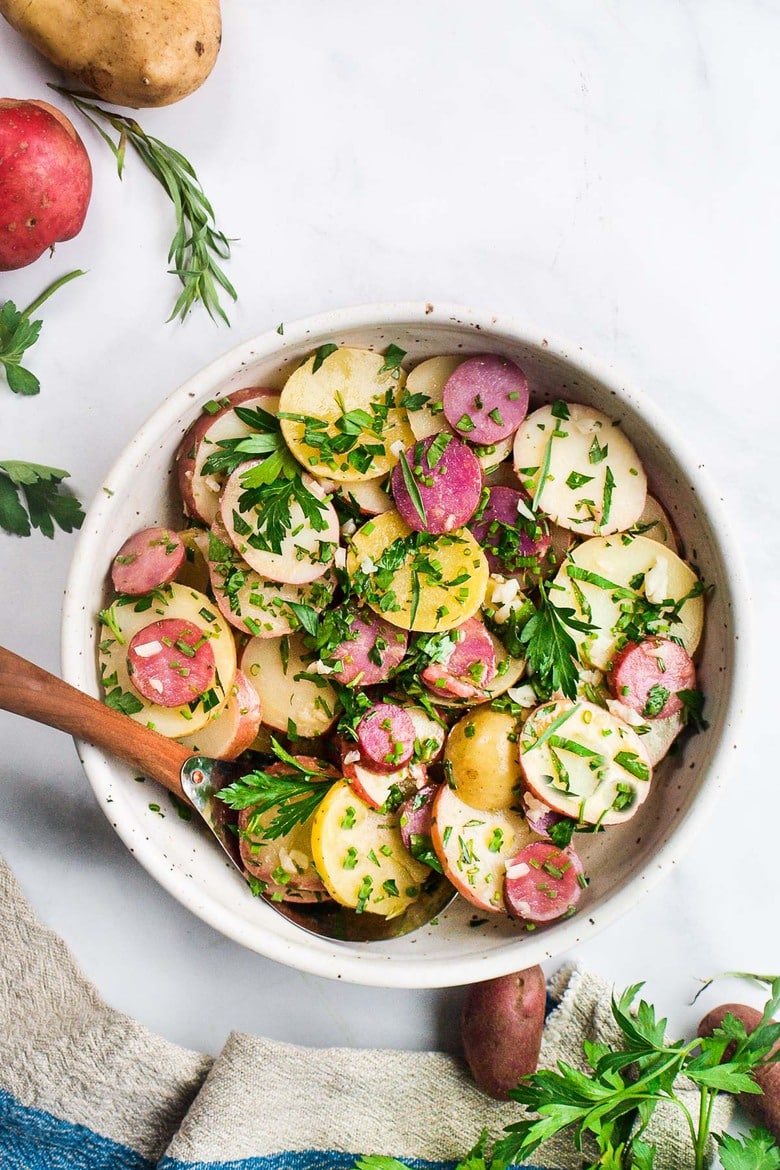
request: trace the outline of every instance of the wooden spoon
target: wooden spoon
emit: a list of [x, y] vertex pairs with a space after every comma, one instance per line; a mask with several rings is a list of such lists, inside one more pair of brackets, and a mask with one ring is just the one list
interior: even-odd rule
[[[0, 708], [63, 731], [110, 753], [165, 787], [178, 798], [192, 805], [244, 880], [248, 877], [242, 867], [235, 827], [235, 814], [215, 796], [220, 789], [240, 777], [251, 765], [216, 760], [202, 755], [194, 755], [188, 748], [140, 724], [128, 716], [87, 695], [7, 649], [0, 647]], [[375, 941], [400, 936], [418, 928], [440, 913], [454, 896], [453, 886], [433, 871], [420, 896], [402, 915], [390, 920], [371, 913], [358, 914], [333, 902], [305, 905], [266, 900], [278, 913], [314, 934], [346, 941]]]

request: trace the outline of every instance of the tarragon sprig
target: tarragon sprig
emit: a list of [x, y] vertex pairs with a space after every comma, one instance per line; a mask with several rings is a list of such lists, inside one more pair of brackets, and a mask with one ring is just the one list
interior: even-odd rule
[[[183, 287], [168, 320], [184, 319], [194, 304], [200, 301], [213, 321], [217, 317], [230, 324], [220, 301], [220, 288], [235, 302], [238, 294], [218, 263], [231, 257], [231, 240], [217, 228], [213, 209], [190, 162], [178, 151], [159, 139], [146, 133], [134, 118], [107, 110], [90, 99], [89, 95], [52, 85], [53, 89], [71, 102], [95, 128], [114, 154], [120, 179], [123, 174], [127, 145], [132, 146], [150, 172], [165, 190], [174, 205], [176, 220], [176, 229], [168, 254], [172, 267], [169, 271], [178, 277]], [[120, 136], [116, 142], [100, 123], [109, 125]]]

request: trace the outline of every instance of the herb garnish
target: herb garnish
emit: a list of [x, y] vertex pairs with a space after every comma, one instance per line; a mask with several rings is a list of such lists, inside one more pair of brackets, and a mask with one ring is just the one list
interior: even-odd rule
[[[270, 824], [262, 826], [263, 839], [272, 840], [285, 835], [312, 815], [333, 783], [333, 777], [320, 769], [309, 767], [288, 753], [273, 736], [270, 743], [278, 760], [289, 765], [291, 774], [277, 775], [261, 770], [251, 771], [217, 793], [218, 798], [235, 810], [250, 809], [259, 815], [278, 805], [277, 811]], [[246, 831], [248, 836], [255, 835], [251, 816]]]
[[[633, 1015], [633, 1006], [642, 984], [634, 985], [612, 1001], [612, 1014], [622, 1034], [621, 1048], [583, 1040], [583, 1050], [588, 1069], [584, 1072], [561, 1060], [555, 1070], [540, 1070], [522, 1080], [508, 1096], [536, 1115], [505, 1127], [504, 1135], [489, 1149], [485, 1131], [455, 1170], [506, 1170], [511, 1165], [524, 1164], [547, 1139], [568, 1134], [573, 1150], [582, 1151], [582, 1170], [652, 1170], [655, 1150], [643, 1135], [657, 1106], [681, 1110], [690, 1138], [693, 1170], [705, 1170], [708, 1147], [714, 1136], [723, 1170], [780, 1170], [780, 1149], [766, 1130], [756, 1128], [741, 1137], [711, 1133], [713, 1104], [719, 1092], [761, 1094], [751, 1074], [757, 1069], [780, 1058], [771, 1052], [780, 1036], [780, 1025], [771, 1021], [780, 1006], [780, 979], [774, 979], [759, 1025], [749, 1036], [742, 1023], [730, 1014], [710, 1037], [674, 1042], [666, 1041], [666, 1020], [657, 1018], [653, 1005], [640, 1001]], [[374, 1155], [359, 1159], [353, 1170], [409, 1170], [408, 1166], [392, 1158]], [[679, 1078], [684, 1078], [699, 1090], [698, 1118], [679, 1091]], [[598, 1151], [594, 1161], [584, 1154], [585, 1139]]]
[[69, 478], [69, 473], [63, 470], [23, 461], [8, 460], [0, 462], [0, 528], [14, 535], [28, 536], [33, 528], [38, 528], [46, 537], [53, 538], [55, 525], [65, 532], [80, 528], [84, 518], [84, 513], [78, 500], [61, 487], [62, 481]]
[[85, 274], [82, 270], [75, 270], [60, 278], [45, 289], [43, 293], [23, 310], [19, 311], [11, 300], [4, 301], [0, 310], [0, 366], [4, 370], [8, 386], [15, 393], [27, 396], [38, 395], [41, 384], [35, 375], [21, 365], [23, 356], [37, 341], [43, 324], [42, 320], [31, 320], [33, 314], [60, 288], [74, 279]]
[[520, 633], [520, 642], [526, 649], [530, 673], [538, 675], [542, 685], [551, 691], [561, 690], [566, 697], [572, 700], [576, 699], [579, 675], [576, 663], [576, 645], [568, 630], [589, 633], [595, 628], [589, 623], [576, 618], [573, 609], [554, 605], [548, 595], [549, 586], [539, 585], [539, 607], [536, 612], [525, 624]]
[[[88, 120], [110, 148], [116, 160], [119, 177], [122, 178], [127, 144], [131, 145], [152, 175], [165, 190], [175, 209], [176, 229], [168, 254], [168, 261], [174, 265], [169, 271], [178, 277], [183, 287], [168, 320], [178, 318], [183, 321], [194, 304], [200, 302], [214, 321], [218, 317], [229, 323], [220, 301], [220, 288], [235, 302], [238, 295], [218, 263], [230, 258], [231, 242], [225, 234], [217, 229], [213, 209], [191, 164], [182, 154], [157, 138], [146, 134], [134, 118], [109, 111], [90, 99], [91, 95], [73, 91], [50, 84], [51, 88], [70, 101]], [[120, 136], [116, 142], [101, 125], [101, 121], [110, 125]]]
[[406, 453], [402, 451], [399, 460], [404, 484], [408, 492], [413, 505], [423, 525], [427, 526], [427, 517], [424, 504], [417, 481], [407, 458]]

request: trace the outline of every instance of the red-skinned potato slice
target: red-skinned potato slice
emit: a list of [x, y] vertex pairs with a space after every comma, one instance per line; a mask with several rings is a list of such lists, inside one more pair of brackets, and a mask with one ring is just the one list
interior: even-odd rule
[[184, 745], [192, 748], [193, 752], [222, 760], [233, 760], [250, 748], [257, 736], [260, 727], [262, 714], [259, 697], [242, 671], [237, 670], [227, 701], [216, 718], [196, 734], [182, 738], [180, 742]]
[[129, 595], [142, 595], [177, 578], [185, 559], [185, 544], [177, 533], [163, 527], [154, 527], [139, 531], [125, 541], [115, 556], [111, 570], [112, 582], [117, 592]]
[[[245, 438], [253, 433], [252, 428], [238, 418], [233, 408], [239, 406], [246, 408], [259, 407], [274, 415], [278, 407], [278, 392], [266, 388], [252, 387], [236, 391], [222, 399], [215, 400], [191, 425], [181, 441], [176, 458], [176, 471], [185, 513], [210, 527], [218, 513], [219, 497], [226, 476], [219, 474], [207, 476], [202, 475], [203, 465], [211, 454], [219, 451], [219, 440]], [[220, 407], [212, 413], [214, 406]]]
[[320, 612], [332, 601], [335, 584], [331, 574], [327, 573], [313, 582], [298, 584], [269, 580], [261, 576], [242, 559], [232, 545], [219, 516], [204, 541], [212, 590], [219, 609], [228, 622], [242, 632], [254, 637], [274, 638], [289, 634], [300, 628], [300, 623], [291, 605], [299, 604]]
[[548, 842], [535, 842], [523, 848], [507, 865], [504, 884], [504, 896], [507, 909], [513, 915], [534, 923], [546, 923], [572, 914], [580, 898], [584, 882], [584, 871], [579, 858], [572, 848], [560, 849]]
[[[270, 839], [266, 832], [279, 810], [277, 805], [260, 814], [251, 808], [239, 811], [239, 846], [245, 869], [263, 885], [262, 893], [273, 901], [314, 902], [329, 900], [329, 896], [314, 864], [311, 840], [312, 817], [295, 825], [288, 833]], [[306, 767], [338, 781], [338, 774], [331, 765], [310, 756], [295, 756], [297, 760]], [[295, 775], [295, 770], [288, 763], [279, 762], [266, 769], [271, 775]]]
[[406, 766], [393, 772], [381, 771], [367, 767], [358, 760], [354, 760], [355, 751], [347, 751], [344, 756], [343, 775], [357, 795], [371, 807], [377, 809], [397, 807], [401, 800], [425, 784], [426, 772], [424, 766], [416, 764]]
[[535, 838], [521, 814], [510, 810], [479, 811], [466, 804], [444, 783], [435, 799], [431, 829], [433, 844], [446, 876], [464, 897], [482, 910], [496, 912], [504, 911], [503, 885], [506, 863]]
[[587, 702], [562, 700], [543, 704], [529, 715], [519, 737], [520, 762], [527, 786], [535, 796], [555, 811], [585, 824], [611, 825], [629, 820], [649, 794], [652, 768], [640, 736], [630, 727], [597, 705]]
[[638, 643], [630, 642], [615, 655], [608, 678], [609, 686], [613, 696], [625, 705], [635, 710], [645, 719], [652, 720], [666, 718], [682, 710], [684, 705], [678, 693], [695, 688], [696, 676], [695, 667], [690, 656], [682, 646], [668, 638], [648, 638]]

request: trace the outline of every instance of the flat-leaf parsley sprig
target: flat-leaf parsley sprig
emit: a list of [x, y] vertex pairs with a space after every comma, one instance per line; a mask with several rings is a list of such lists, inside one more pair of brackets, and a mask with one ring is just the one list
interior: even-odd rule
[[29, 536], [33, 527], [49, 538], [53, 537], [55, 525], [65, 532], [80, 528], [84, 518], [84, 513], [78, 500], [61, 486], [64, 479], [69, 478], [68, 471], [24, 461], [8, 460], [0, 462], [0, 528], [13, 535]]
[[27, 396], [37, 395], [40, 391], [39, 379], [21, 364], [24, 355], [38, 340], [43, 323], [40, 319], [34, 320], [33, 316], [44, 303], [64, 285], [85, 273], [81, 270], [75, 270], [59, 278], [46, 288], [42, 294], [23, 310], [18, 310], [11, 300], [5, 301], [0, 309], [0, 364], [4, 371], [9, 388], [15, 393]]
[[[585, 1073], [560, 1060], [555, 1070], [542, 1070], [522, 1079], [509, 1096], [533, 1115], [509, 1126], [490, 1152], [484, 1134], [456, 1170], [504, 1170], [511, 1165], [524, 1164], [546, 1140], [568, 1134], [573, 1148], [583, 1153], [582, 1170], [654, 1170], [655, 1146], [648, 1140], [647, 1127], [659, 1103], [680, 1109], [689, 1133], [694, 1170], [704, 1170], [710, 1141], [716, 1142], [723, 1170], [780, 1170], [780, 1150], [770, 1133], [759, 1127], [740, 1137], [712, 1133], [713, 1108], [718, 1092], [761, 1094], [752, 1074], [763, 1065], [780, 1060], [780, 1054], [771, 1055], [780, 1037], [780, 1025], [771, 1020], [780, 1007], [780, 978], [751, 977], [770, 984], [770, 995], [757, 1028], [748, 1035], [743, 1023], [728, 1014], [711, 1036], [670, 1043], [666, 1038], [666, 1020], [658, 1019], [654, 1008], [643, 1000], [633, 1009], [641, 984], [634, 985], [612, 1000], [612, 1013], [622, 1035], [622, 1046], [582, 1041], [588, 1069]], [[411, 1170], [396, 1159], [372, 1155], [359, 1160], [353, 1170]], [[691, 1085], [698, 1089], [698, 1112], [690, 1109]], [[681, 1077], [686, 1088], [680, 1092]]]
[[575, 660], [577, 653], [576, 646], [569, 629], [589, 634], [594, 628], [592, 624], [575, 617], [574, 609], [556, 606], [549, 600], [548, 589], [540, 582], [539, 591], [539, 607], [534, 615], [528, 619], [519, 634], [520, 642], [525, 646], [530, 674], [537, 675], [542, 686], [551, 691], [560, 690], [572, 701], [576, 699], [579, 674]]
[[[84, 115], [108, 145], [115, 157], [120, 178], [123, 174], [127, 145], [132, 146], [147, 168], [168, 194], [175, 210], [176, 228], [168, 254], [168, 261], [172, 263], [171, 273], [178, 277], [183, 287], [168, 320], [184, 320], [194, 303], [200, 302], [214, 321], [217, 317], [230, 324], [220, 301], [220, 289], [236, 302], [237, 293], [219, 263], [230, 258], [232, 241], [217, 228], [214, 211], [190, 162], [179, 152], [159, 139], [146, 133], [134, 118], [107, 110], [90, 99], [90, 95], [51, 85], [54, 90], [67, 99]], [[107, 124], [120, 135], [116, 143], [100, 122]]]
[[[333, 783], [333, 777], [320, 769], [306, 765], [286, 751], [276, 739], [272, 738], [272, 748], [277, 760], [288, 765], [291, 771], [284, 775], [276, 775], [263, 770], [249, 772], [217, 794], [220, 800], [235, 810], [252, 809], [259, 816], [275, 806], [278, 810], [269, 824], [263, 826], [263, 839], [275, 839], [289, 833], [296, 825], [305, 821], [314, 813]], [[251, 820], [247, 830], [251, 835], [253, 831]]]

